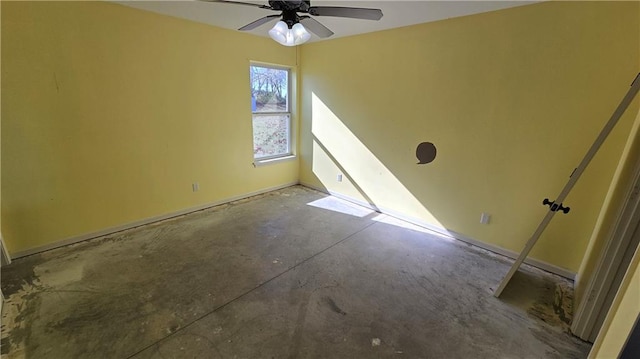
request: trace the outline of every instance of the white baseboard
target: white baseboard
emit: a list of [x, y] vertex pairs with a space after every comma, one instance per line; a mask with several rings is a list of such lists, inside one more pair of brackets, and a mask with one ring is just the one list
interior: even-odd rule
[[72, 237], [41, 246], [14, 253], [10, 256], [14, 259], [22, 257], [81, 242], [87, 240], [109, 235], [126, 230], [157, 222], [188, 214], [231, 202], [262, 194], [273, 191], [293, 186], [298, 184], [298, 182], [292, 182], [283, 185], [262, 189], [257, 191], [236, 196], [198, 206], [192, 207], [178, 211], [158, 216], [152, 217], [129, 223], [77, 236]]
[[[491, 244], [477, 240], [447, 229], [443, 227], [435, 226], [420, 219], [414, 218], [393, 210], [377, 206], [364, 201], [313, 185], [302, 182], [301, 185], [305, 186], [336, 197], [362, 206], [410, 223], [421, 227], [431, 231], [439, 235], [458, 240], [512, 259], [516, 259], [519, 255], [519, 253]], [[574, 281], [576, 277], [576, 273], [566, 269], [534, 258], [528, 257], [524, 262], [529, 265]]]
[[[517, 258], [519, 254], [513, 251], [468, 237], [442, 227], [435, 226], [419, 219], [410, 217], [396, 211], [379, 207], [363, 201], [332, 191], [306, 183], [291, 182], [286, 184], [228, 198], [203, 205], [192, 207], [178, 211], [133, 222], [69, 238], [15, 253], [10, 256], [7, 252], [8, 260], [22, 257], [69, 245], [91, 239], [109, 235], [126, 230], [176, 217], [210, 208], [216, 206], [299, 184], [339, 198], [385, 214], [427, 229], [439, 235], [455, 239], [512, 259]], [[561, 276], [575, 281], [576, 273], [563, 268], [532, 258], [527, 258], [524, 262], [532, 266]]]

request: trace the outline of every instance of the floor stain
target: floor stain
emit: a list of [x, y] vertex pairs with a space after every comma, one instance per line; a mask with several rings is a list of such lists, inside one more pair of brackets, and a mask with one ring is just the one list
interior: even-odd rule
[[322, 302], [330, 308], [333, 312], [343, 315], [347, 315], [347, 313], [340, 308], [335, 302], [332, 298], [328, 297], [323, 297], [322, 300]]

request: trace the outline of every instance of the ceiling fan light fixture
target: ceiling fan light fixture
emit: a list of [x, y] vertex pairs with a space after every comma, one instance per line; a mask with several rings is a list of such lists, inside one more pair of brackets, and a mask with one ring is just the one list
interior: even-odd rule
[[293, 36], [295, 44], [296, 45], [302, 44], [310, 39], [311, 35], [301, 23], [297, 23], [295, 24], [294, 24], [290, 31], [293, 33]]
[[268, 0], [268, 5], [234, 0], [199, 0], [201, 1], [248, 6], [261, 9], [276, 11], [280, 14], [265, 16], [239, 28], [238, 31], [251, 31], [263, 25], [279, 19], [277, 23], [269, 32], [270, 37], [284, 46], [293, 46], [301, 44], [309, 40], [311, 36], [308, 30], [322, 39], [335, 35], [332, 31], [313, 17], [320, 16], [361, 19], [366, 20], [380, 20], [383, 16], [381, 9], [354, 7], [330, 6], [311, 6], [311, 0]]
[[272, 29], [268, 32], [271, 38], [277, 42], [282, 44], [285, 45], [286, 43], [287, 38], [287, 34], [289, 30], [287, 24], [283, 21], [278, 21]]
[[299, 45], [309, 40], [311, 36], [309, 32], [305, 29], [303, 25], [299, 23], [294, 24], [291, 29], [284, 21], [278, 21], [276, 24], [269, 32], [270, 37], [277, 42], [285, 46], [294, 46]]

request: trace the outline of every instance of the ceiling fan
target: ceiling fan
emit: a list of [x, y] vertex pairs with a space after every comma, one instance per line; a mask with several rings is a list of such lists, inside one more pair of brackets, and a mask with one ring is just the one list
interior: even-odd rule
[[321, 38], [331, 37], [335, 33], [310, 16], [326, 16], [373, 20], [380, 20], [384, 13], [379, 9], [346, 7], [328, 6], [311, 6], [311, 0], [269, 0], [267, 5], [236, 1], [218, 0], [201, 0], [203, 1], [230, 4], [249, 6], [268, 10], [279, 11], [280, 14], [266, 16], [239, 28], [240, 31], [248, 31], [275, 20], [280, 19], [273, 28], [269, 31], [269, 35], [276, 41], [285, 46], [294, 46], [306, 42], [311, 36], [307, 31], [307, 29]]

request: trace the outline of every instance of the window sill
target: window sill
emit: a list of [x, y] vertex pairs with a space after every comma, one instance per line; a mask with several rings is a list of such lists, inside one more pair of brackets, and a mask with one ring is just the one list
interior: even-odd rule
[[296, 155], [285, 155], [285, 156], [260, 160], [254, 160], [253, 164], [255, 168], [256, 167], [285, 162], [294, 160], [297, 158]]

